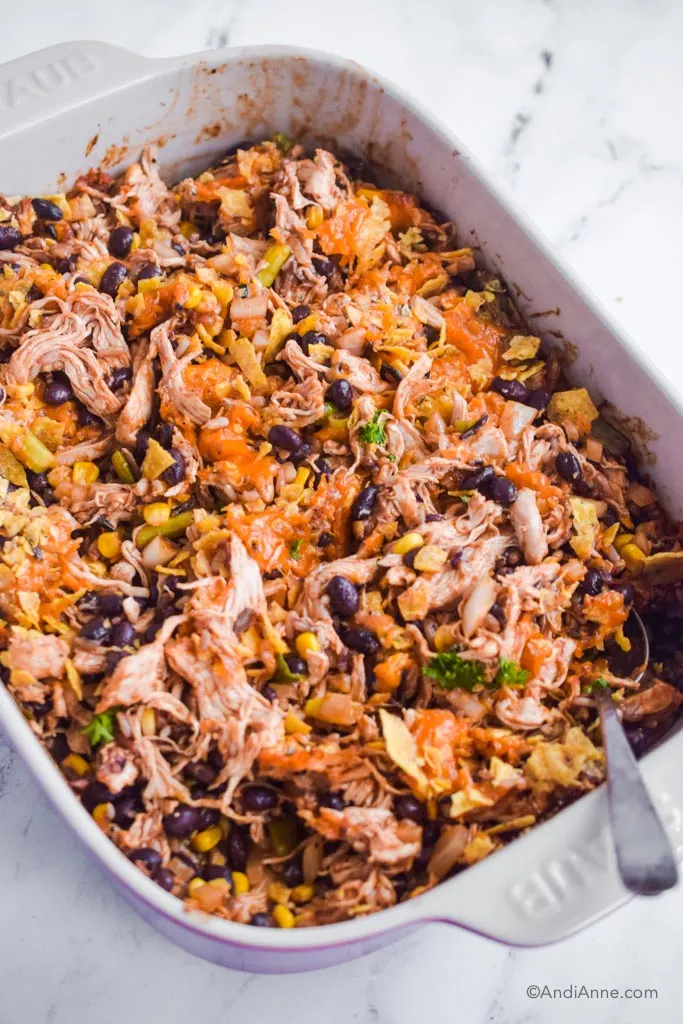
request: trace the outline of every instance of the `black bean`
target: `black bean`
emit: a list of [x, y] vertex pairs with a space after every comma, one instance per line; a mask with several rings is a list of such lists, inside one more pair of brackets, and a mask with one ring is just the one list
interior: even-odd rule
[[360, 605], [359, 593], [355, 585], [344, 576], [334, 575], [327, 586], [326, 591], [330, 601], [330, 606], [333, 613], [338, 615], [342, 618], [350, 618], [358, 612]]
[[318, 262], [318, 272], [328, 280], [334, 276], [339, 269], [339, 257], [334, 255], [327, 259]]
[[108, 386], [112, 391], [116, 391], [126, 383], [132, 380], [133, 373], [131, 367], [119, 367], [113, 371], [107, 382]]
[[546, 408], [550, 400], [551, 395], [549, 389], [541, 388], [530, 392], [524, 404], [540, 411]]
[[48, 492], [51, 491], [51, 488], [45, 472], [37, 473], [30, 470], [26, 470], [26, 475], [30, 490], [42, 497]]
[[81, 629], [81, 637], [86, 640], [100, 644], [105, 645], [109, 643], [111, 635], [111, 627], [105, 622], [103, 618], [95, 617], [83, 625]]
[[18, 229], [13, 227], [0, 225], [0, 250], [13, 250], [22, 242], [22, 236]]
[[505, 612], [502, 606], [499, 602], [495, 602], [491, 608], [489, 613], [494, 617], [501, 627], [504, 627], [506, 623], [506, 617]]
[[270, 581], [282, 578], [284, 573], [279, 569], [274, 569], [263, 573], [263, 579], [266, 581]]
[[407, 566], [408, 568], [413, 569], [415, 560], [419, 550], [419, 547], [416, 547], [405, 553], [402, 558], [403, 564]]
[[360, 521], [368, 519], [372, 514], [377, 499], [378, 489], [373, 485], [369, 485], [358, 494], [351, 507], [351, 517], [352, 521]]
[[556, 456], [555, 463], [556, 470], [563, 479], [573, 482], [581, 479], [582, 475], [581, 465], [577, 457], [572, 453], [568, 451], [562, 451]]
[[323, 332], [309, 331], [302, 336], [297, 336], [299, 340], [299, 343], [304, 351], [308, 353], [309, 346], [314, 345], [329, 345], [329, 338]]
[[165, 482], [171, 486], [174, 486], [182, 482], [185, 474], [185, 466], [184, 457], [178, 449], [171, 447], [168, 452], [174, 457], [174, 464], [164, 471], [162, 475]]
[[294, 888], [303, 883], [303, 876], [301, 864], [298, 859], [291, 859], [282, 865], [280, 873], [280, 877], [285, 885], [290, 888]]
[[108, 295], [114, 300], [121, 285], [126, 278], [128, 274], [127, 268], [123, 264], [115, 262], [109, 265], [102, 276], [99, 287], [99, 291]]
[[202, 874], [204, 879], [207, 881], [220, 878], [232, 883], [232, 873], [227, 865], [209, 864], [204, 869]]
[[108, 593], [97, 595], [97, 605], [102, 614], [111, 618], [122, 613], [123, 598], [120, 594]]
[[156, 850], [149, 848], [140, 848], [133, 851], [129, 856], [130, 860], [143, 865], [151, 872], [155, 871], [162, 865], [162, 857]]
[[199, 830], [204, 830], [216, 826], [220, 820], [220, 812], [215, 808], [203, 807], [199, 809], [199, 821], [198, 826]]
[[264, 365], [264, 373], [268, 376], [276, 376], [283, 380], [287, 380], [293, 377], [293, 372], [287, 363], [281, 360], [277, 360]]
[[249, 922], [252, 926], [273, 928], [278, 927], [270, 914], [263, 912], [258, 912], [253, 915]]
[[291, 315], [293, 323], [296, 324], [300, 322], [310, 315], [311, 311], [310, 306], [301, 304], [295, 307], [292, 311]]
[[342, 640], [347, 647], [362, 654], [375, 654], [380, 648], [380, 644], [375, 634], [369, 630], [361, 627], [354, 627], [345, 630], [340, 633]]
[[216, 779], [217, 771], [205, 762], [189, 762], [184, 768], [184, 772], [187, 777], [205, 787], [210, 786]]
[[380, 377], [393, 387], [396, 387], [402, 381], [403, 377], [399, 370], [398, 370], [389, 363], [382, 363], [380, 370]]
[[136, 638], [136, 631], [134, 626], [128, 620], [123, 620], [113, 627], [111, 642], [114, 647], [127, 647], [132, 646]]
[[334, 538], [332, 534], [327, 531], [323, 531], [319, 536], [317, 542], [317, 546], [321, 548], [327, 547], [334, 542]]
[[394, 814], [399, 820], [408, 819], [420, 824], [424, 818], [424, 805], [412, 795], [401, 795], [394, 797], [393, 804]]
[[460, 485], [463, 490], [478, 490], [482, 492], [487, 491], [495, 476], [494, 470], [492, 466], [484, 466], [476, 470], [467, 474], [462, 480]]
[[73, 398], [73, 393], [71, 385], [67, 377], [54, 379], [45, 387], [43, 394], [43, 401], [50, 406], [60, 406]]
[[136, 273], [136, 281], [150, 279], [159, 276], [161, 272], [158, 266], [155, 263], [149, 262], [140, 266]]
[[118, 226], [111, 231], [108, 243], [109, 252], [118, 259], [123, 259], [129, 254], [133, 240], [134, 234], [133, 230], [127, 226]]
[[591, 596], [597, 596], [602, 591], [604, 584], [601, 574], [595, 570], [589, 569], [586, 573], [583, 580], [580, 585], [580, 591], [585, 594]]
[[529, 389], [520, 381], [515, 379], [511, 380], [506, 380], [501, 377], [495, 377], [491, 383], [491, 390], [499, 394], [506, 399], [524, 403], [529, 399]]
[[156, 433], [156, 438], [161, 447], [168, 449], [172, 446], [174, 428], [173, 424], [169, 422], [162, 422], [159, 426]]
[[106, 660], [106, 671], [110, 676], [114, 671], [119, 662], [127, 656], [126, 652], [119, 650], [107, 651]]
[[284, 660], [292, 674], [297, 675], [304, 676], [308, 674], [308, 668], [304, 659], [293, 653], [289, 653], [284, 656]]
[[635, 599], [635, 590], [632, 584], [626, 582], [614, 581], [611, 585], [611, 589], [621, 593], [623, 596], [625, 605], [632, 605]]
[[59, 221], [63, 219], [63, 213], [59, 206], [49, 200], [42, 198], [33, 198], [32, 203], [33, 209], [38, 217], [44, 220], [51, 221]]
[[453, 551], [450, 557], [450, 563], [451, 567], [455, 569], [459, 567], [463, 557], [463, 549], [457, 549]]
[[167, 868], [161, 867], [154, 872], [153, 879], [161, 888], [167, 891], [172, 891], [175, 881], [173, 873]]
[[80, 402], [79, 401], [77, 409], [77, 418], [79, 425], [84, 427], [89, 426], [98, 427], [102, 425], [102, 420], [88, 409], [85, 405]]
[[145, 428], [138, 430], [133, 450], [133, 454], [138, 464], [142, 464], [149, 444], [150, 436], [149, 432]]
[[289, 460], [294, 466], [298, 466], [308, 459], [312, 453], [312, 445], [307, 442], [303, 442], [297, 452], [291, 452]]
[[505, 565], [508, 567], [516, 567], [523, 564], [524, 560], [524, 556], [522, 550], [514, 545], [505, 550], [503, 556]]
[[96, 780], [90, 782], [81, 795], [81, 800], [83, 804], [90, 813], [100, 804], [111, 802], [112, 795], [104, 784]]
[[303, 442], [301, 436], [294, 430], [284, 425], [278, 424], [270, 428], [268, 435], [268, 440], [273, 446], [289, 452], [296, 452], [300, 449]]
[[64, 275], [75, 271], [78, 263], [78, 258], [75, 253], [57, 261], [55, 265], [57, 272]]
[[128, 793], [115, 801], [115, 809], [114, 822], [121, 828], [125, 830], [130, 828], [141, 809], [139, 800], [137, 796], [133, 794]]
[[243, 805], [246, 810], [255, 813], [262, 813], [274, 809], [278, 804], [278, 796], [275, 791], [265, 786], [255, 784], [245, 787], [241, 793]]
[[517, 499], [517, 489], [513, 482], [504, 476], [496, 476], [491, 483], [489, 490], [489, 495], [492, 500], [497, 502], [502, 505], [510, 505]]
[[472, 425], [460, 434], [460, 440], [466, 440], [473, 436], [485, 425], [489, 418], [488, 413], [484, 413]]
[[166, 835], [172, 838], [185, 838], [200, 828], [200, 809], [192, 806], [179, 804], [172, 812], [163, 819], [163, 824]]
[[334, 381], [326, 393], [326, 399], [333, 404], [340, 412], [350, 412], [353, 406], [354, 394], [351, 384], [347, 380], [339, 379]]
[[345, 806], [345, 801], [341, 792], [330, 790], [320, 794], [318, 798], [318, 803], [320, 807], [326, 807], [338, 811], [342, 811]]
[[248, 849], [248, 839], [243, 830], [232, 824], [226, 843], [228, 862], [233, 871], [237, 871], [244, 872], [247, 863]]
[[424, 336], [428, 343], [432, 344], [437, 341], [440, 337], [440, 329], [428, 324], [423, 325], [423, 330]]
[[266, 684], [261, 691], [263, 697], [267, 700], [272, 704], [277, 701], [278, 697], [277, 691], [270, 684]]

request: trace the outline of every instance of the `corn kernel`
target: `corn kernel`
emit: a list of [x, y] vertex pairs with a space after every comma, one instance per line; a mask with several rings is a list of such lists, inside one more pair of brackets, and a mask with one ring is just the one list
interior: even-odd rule
[[200, 305], [203, 297], [203, 292], [201, 288], [195, 285], [191, 285], [189, 293], [189, 296], [183, 304], [184, 308], [189, 309], [193, 309]]
[[137, 282], [138, 294], [145, 295], [158, 291], [161, 283], [161, 277], [151, 277], [153, 278], [142, 279]]
[[622, 548], [633, 541], [634, 537], [632, 533], [625, 532], [619, 534], [615, 539], [613, 543], [617, 552], [621, 553]]
[[150, 707], [143, 709], [141, 717], [141, 730], [144, 736], [153, 736], [156, 732], [156, 717], [154, 709]]
[[230, 882], [225, 878], [219, 878], [210, 879], [207, 884], [224, 891], [224, 892], [228, 892], [230, 888]]
[[143, 508], [143, 517], [146, 523], [153, 526], [162, 526], [170, 517], [170, 506], [164, 502], [154, 502], [147, 505]]
[[298, 904], [309, 902], [314, 897], [314, 887], [310, 884], [302, 883], [291, 890], [291, 896], [294, 902]]
[[69, 768], [77, 774], [84, 777], [90, 770], [90, 764], [80, 755], [75, 753], [71, 753], [61, 762], [63, 767]]
[[309, 207], [306, 216], [306, 224], [309, 230], [315, 230], [321, 225], [324, 219], [324, 215], [321, 207], [314, 205]]
[[295, 646], [298, 653], [302, 658], [308, 652], [319, 652], [321, 649], [320, 644], [315, 634], [311, 632], [305, 632], [296, 637]]
[[72, 475], [72, 479], [75, 484], [86, 485], [93, 483], [99, 478], [99, 469], [96, 464], [89, 462], [77, 462], [73, 464]]
[[188, 895], [193, 896], [196, 892], [196, 891], [202, 887], [207, 884], [204, 879], [197, 876], [192, 878], [188, 884]]
[[284, 729], [287, 734], [307, 734], [312, 731], [312, 727], [299, 718], [294, 711], [289, 710], [284, 721]]
[[179, 229], [181, 233], [184, 237], [189, 239], [193, 235], [197, 233], [197, 230], [192, 222], [186, 220], [182, 220], [179, 225]]
[[233, 886], [234, 894], [237, 896], [247, 893], [250, 889], [250, 883], [247, 875], [241, 872], [232, 872]]
[[[227, 838], [229, 834], [231, 826], [230, 821], [227, 817], [221, 816], [219, 821], [218, 826], [221, 830], [223, 838]], [[225, 859], [221, 860], [214, 860], [213, 863], [225, 863]]]
[[436, 629], [433, 639], [434, 646], [439, 653], [453, 646], [454, 640], [452, 626], [448, 625], [441, 625]]
[[121, 538], [116, 531], [108, 531], [99, 535], [97, 539], [97, 546], [100, 554], [109, 560], [117, 560], [121, 552], [122, 544]]
[[275, 903], [286, 904], [290, 896], [290, 889], [281, 882], [275, 881], [268, 886], [267, 893], [269, 899]]
[[112, 811], [113, 811], [112, 805], [108, 803], [99, 803], [94, 809], [92, 813], [92, 817], [100, 827], [106, 827], [112, 819], [113, 815]]
[[281, 928], [294, 928], [295, 920], [293, 913], [284, 905], [277, 905], [273, 911], [273, 917], [277, 924]]
[[131, 251], [135, 251], [141, 247], [141, 241], [139, 233], [135, 232], [131, 243]]
[[401, 537], [394, 544], [392, 548], [392, 552], [399, 555], [404, 555], [411, 551], [423, 545], [424, 541], [423, 537], [418, 532], [410, 532]]
[[204, 853], [209, 851], [214, 847], [222, 840], [223, 836], [221, 829], [217, 826], [213, 826], [203, 831], [196, 833], [191, 840], [191, 845], [196, 852]]
[[427, 544], [418, 551], [413, 563], [414, 568], [418, 571], [425, 572], [437, 572], [446, 563], [447, 553], [437, 545]]
[[642, 550], [634, 543], [628, 543], [622, 547], [619, 553], [624, 561], [627, 569], [631, 572], [640, 572], [644, 566], [646, 561], [646, 557]]

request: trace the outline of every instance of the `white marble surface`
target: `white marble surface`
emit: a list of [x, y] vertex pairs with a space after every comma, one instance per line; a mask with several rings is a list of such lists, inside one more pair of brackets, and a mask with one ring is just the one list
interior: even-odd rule
[[[683, 390], [683, 340], [677, 317], [677, 298], [683, 271], [683, 136], [681, 132], [683, 6], [676, 0], [351, 0], [332, 4], [314, 0], [122, 0], [108, 5], [76, 0], [60, 4], [38, 0], [14, 6], [0, 33], [0, 62], [61, 40], [97, 37], [156, 56], [222, 45], [276, 42], [331, 49], [365, 63], [399, 82], [439, 114], [499, 178], [636, 339]], [[0, 1024], [70, 1024], [86, 1020], [107, 1024], [249, 1021], [258, 1024], [409, 1024], [427, 1017], [453, 1024], [541, 1024], [581, 1020], [598, 1024], [679, 1021], [683, 984], [679, 957], [683, 889], [654, 900], [638, 900], [579, 937], [540, 951], [512, 951], [441, 924], [371, 957], [315, 975], [265, 979], [227, 971], [191, 958], [155, 934], [122, 904], [85, 858], [6, 745], [0, 742]], [[530, 1000], [525, 989], [531, 985], [656, 988], [657, 1000]]]

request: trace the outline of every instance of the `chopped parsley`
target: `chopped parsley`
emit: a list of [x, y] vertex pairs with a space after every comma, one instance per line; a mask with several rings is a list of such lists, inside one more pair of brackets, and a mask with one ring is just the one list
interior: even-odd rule
[[610, 684], [603, 677], [599, 677], [591, 684], [591, 689], [601, 688], [604, 689], [610, 689]]
[[449, 690], [458, 689], [463, 689], [471, 692], [475, 685], [484, 683], [484, 676], [483, 667], [480, 663], [462, 658], [456, 649], [452, 648], [432, 656], [424, 670], [424, 675], [436, 680], [441, 688]]
[[295, 540], [290, 547], [290, 555], [293, 559], [298, 560], [301, 555], [301, 550], [303, 546], [303, 541], [300, 537], [299, 539]]
[[292, 140], [285, 134], [279, 131], [278, 131], [273, 134], [270, 141], [275, 144], [282, 154], [288, 153], [292, 148], [294, 144]]
[[114, 720], [117, 709], [112, 708], [97, 714], [95, 714], [82, 732], [88, 739], [92, 747], [113, 741], [114, 737]]
[[501, 658], [498, 670], [495, 679], [495, 683], [500, 687], [507, 685], [510, 686], [523, 686], [529, 677], [529, 672], [521, 668], [514, 662], [505, 658]]
[[359, 437], [364, 443], [369, 444], [383, 445], [386, 441], [386, 434], [383, 425], [382, 420], [385, 415], [384, 411], [376, 410], [371, 421], [362, 425], [359, 429]]
[[504, 686], [523, 686], [530, 674], [509, 659], [501, 658], [497, 673], [492, 681], [486, 680], [482, 663], [463, 658], [454, 647], [431, 657], [423, 674], [436, 680], [441, 688], [449, 690], [462, 689], [471, 692], [476, 685], [480, 684], [492, 689]]

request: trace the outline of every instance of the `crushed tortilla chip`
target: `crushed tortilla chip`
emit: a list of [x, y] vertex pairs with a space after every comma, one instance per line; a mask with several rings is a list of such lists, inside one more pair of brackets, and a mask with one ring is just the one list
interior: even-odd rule
[[590, 430], [591, 424], [599, 417], [599, 413], [585, 388], [577, 388], [566, 391], [554, 393], [548, 405], [548, 418], [552, 421], [561, 424], [570, 423], [577, 429], [579, 435], [586, 435]]
[[588, 559], [594, 546], [599, 525], [597, 511], [594, 503], [588, 500], [572, 496], [569, 499], [575, 534], [570, 541], [570, 545], [578, 557], [584, 560]]
[[252, 387], [258, 388], [266, 385], [267, 380], [262, 368], [257, 354], [251, 341], [245, 337], [236, 337], [228, 340], [228, 350], [237, 363], [245, 378]]
[[540, 346], [540, 338], [533, 336], [514, 335], [507, 349], [502, 355], [503, 360], [508, 361], [526, 361], [535, 357]]
[[534, 749], [524, 766], [527, 776], [533, 781], [543, 783], [555, 783], [565, 786], [573, 785], [589, 762], [602, 762], [604, 755], [593, 744], [586, 734], [578, 727], [572, 727], [567, 733], [565, 742], [541, 742]]
[[381, 708], [379, 714], [387, 752], [392, 761], [407, 775], [414, 781], [419, 792], [425, 794], [429, 787], [428, 778], [418, 764], [418, 748], [414, 737], [403, 720]]

